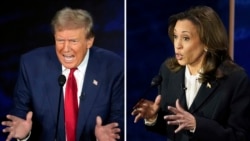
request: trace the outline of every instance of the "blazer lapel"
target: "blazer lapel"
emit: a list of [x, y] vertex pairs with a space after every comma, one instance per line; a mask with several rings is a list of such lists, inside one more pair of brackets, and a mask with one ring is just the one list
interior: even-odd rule
[[200, 88], [197, 94], [197, 95], [194, 100], [189, 110], [192, 114], [193, 113], [197, 110], [198, 110], [199, 106], [200, 108], [204, 102], [211, 96], [213, 91], [217, 88], [218, 84], [218, 82], [216, 81], [210, 81], [212, 82], [203, 83]]
[[[174, 99], [179, 99], [181, 106], [186, 110], [187, 110], [192, 113], [196, 111], [211, 95], [213, 91], [217, 88], [218, 84], [218, 82], [216, 81], [212, 81], [207, 83], [203, 83], [200, 88], [195, 99], [194, 100], [190, 108], [188, 110], [186, 100], [186, 95], [185, 90], [186, 90], [184, 77], [185, 75], [185, 67], [173, 75], [171, 76], [174, 76], [169, 79], [170, 84], [168, 88], [172, 90], [169, 91], [176, 93], [176, 97]], [[175, 103], [172, 104], [175, 106]], [[181, 82], [183, 83], [178, 83]], [[170, 98], [169, 96], [168, 98]], [[176, 100], [172, 100], [174, 101]]]
[[174, 106], [175, 107], [175, 102], [178, 98], [179, 99], [181, 106], [185, 109], [187, 109], [186, 98], [185, 94], [185, 90], [184, 75], [185, 70], [184, 66], [181, 70], [176, 73], [173, 73], [173, 75], [170, 75], [168, 86], [169, 92], [174, 93], [173, 97], [166, 97], [170, 100], [168, 101], [173, 101], [174, 103], [171, 103], [173, 107]]
[[86, 70], [85, 77], [80, 98], [79, 113], [78, 117], [77, 130], [77, 140], [79, 140], [86, 124], [87, 120], [92, 108], [91, 108], [92, 106], [95, 102], [95, 100], [102, 82], [101, 79], [99, 66], [96, 64], [100, 64], [97, 60], [93, 55], [93, 51], [92, 53], [90, 49], [90, 53], [88, 65]]
[[[58, 77], [62, 74], [61, 65], [56, 56], [55, 52], [50, 52], [48, 55], [48, 63], [45, 69], [46, 77], [44, 77], [45, 86], [44, 90], [46, 91], [44, 92], [49, 102], [49, 104], [48, 106], [51, 111], [51, 115], [47, 115], [49, 116], [53, 119], [50, 120], [53, 121], [49, 124], [55, 124], [56, 126], [56, 122], [60, 122], [57, 124], [59, 125], [58, 132], [59, 133], [57, 133], [60, 139], [64, 139], [65, 138], [64, 134], [65, 136], [64, 128], [65, 130], [64, 123], [64, 118], [63, 92], [60, 87], [58, 83]], [[61, 100], [60, 106], [60, 110], [59, 121], [57, 121], [58, 108], [59, 104], [59, 99], [61, 93], [61, 97], [60, 102]], [[50, 130], [55, 131], [54, 129], [52, 130], [52, 129]]]

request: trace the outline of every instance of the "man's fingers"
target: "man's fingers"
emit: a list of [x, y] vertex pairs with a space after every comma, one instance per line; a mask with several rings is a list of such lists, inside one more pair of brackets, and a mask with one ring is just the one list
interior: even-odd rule
[[112, 122], [114, 123], [111, 123], [105, 126], [109, 126], [110, 130], [111, 129], [118, 127], [120, 125], [116, 122]]
[[11, 128], [9, 127], [7, 127], [2, 130], [5, 134], [6, 133], [11, 131]]
[[11, 141], [11, 139], [12, 139], [14, 135], [10, 133], [7, 138], [6, 141]]
[[118, 133], [121, 132], [120, 128], [114, 128], [113, 131], [114, 133]]
[[16, 117], [12, 115], [6, 115], [6, 118], [10, 120], [15, 120]]
[[120, 137], [117, 133], [115, 136], [116, 139], [120, 139]]
[[112, 135], [111, 133], [112, 138], [119, 139], [120, 139], [120, 135], [119, 134], [121, 130], [119, 129], [121, 128], [116, 128], [112, 129]]
[[12, 121], [15, 122], [22, 120], [23, 120], [23, 119], [13, 115], [7, 115], [6, 117], [7, 119]]
[[11, 131], [11, 128], [5, 128], [7, 131], [8, 132], [10, 133], [8, 135], [6, 141], [11, 141], [11, 139], [15, 137], [15, 132], [14, 131], [10, 132]]
[[116, 122], [114, 124], [113, 122], [113, 127], [116, 128], [120, 125]]
[[7, 126], [12, 126], [12, 121], [4, 121], [3, 120], [2, 125]]
[[120, 135], [118, 134], [114, 134], [113, 137], [117, 139], [120, 139]]

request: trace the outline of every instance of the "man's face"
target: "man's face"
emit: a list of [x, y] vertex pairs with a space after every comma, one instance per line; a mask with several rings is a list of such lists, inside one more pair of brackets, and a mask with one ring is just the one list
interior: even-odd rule
[[69, 69], [78, 67], [78, 66], [83, 60], [85, 56], [88, 49], [92, 47], [94, 39], [95, 38], [91, 38], [87, 39], [86, 36], [85, 29], [83, 28], [80, 28], [76, 29], [71, 29], [59, 30], [61, 31], [56, 30], [54, 35], [55, 39], [56, 53], [59, 60], [63, 66]]

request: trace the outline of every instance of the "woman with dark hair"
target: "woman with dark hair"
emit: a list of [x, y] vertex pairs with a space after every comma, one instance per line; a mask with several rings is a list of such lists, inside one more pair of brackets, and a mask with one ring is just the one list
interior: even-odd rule
[[162, 78], [162, 81], [159, 87], [159, 93], [154, 102], [149, 100], [143, 99], [136, 104], [132, 113], [135, 117], [135, 122], [142, 118], [144, 119], [146, 128], [151, 131], [159, 133], [168, 137], [168, 141], [246, 141], [250, 140], [249, 136], [250, 132], [250, 86], [249, 79], [244, 69], [235, 63], [231, 58], [228, 52], [228, 38], [226, 30], [219, 16], [211, 7], [205, 6], [198, 6], [169, 17], [169, 24], [168, 33], [170, 38], [174, 45], [175, 57], [167, 59], [162, 65], [159, 72]]

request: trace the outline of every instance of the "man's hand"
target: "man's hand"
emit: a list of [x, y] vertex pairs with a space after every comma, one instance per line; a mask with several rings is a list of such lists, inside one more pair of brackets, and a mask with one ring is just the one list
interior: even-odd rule
[[95, 135], [98, 141], [116, 141], [116, 139], [120, 139], [120, 138], [119, 134], [121, 130], [120, 129], [119, 127], [118, 129], [118, 123], [112, 123], [102, 126], [102, 120], [100, 116], [97, 116], [96, 118]]
[[33, 113], [31, 111], [29, 112], [28, 112], [26, 116], [26, 120], [23, 119], [16, 116], [10, 115], [8, 115], [6, 116], [9, 121], [3, 121], [2, 124], [3, 126], [7, 126], [7, 127], [3, 129], [4, 134], [5, 133], [9, 132], [9, 134], [6, 140], [6, 141], [10, 141], [13, 138], [19, 139], [23, 139], [26, 138], [31, 130], [32, 126], [32, 117]]

